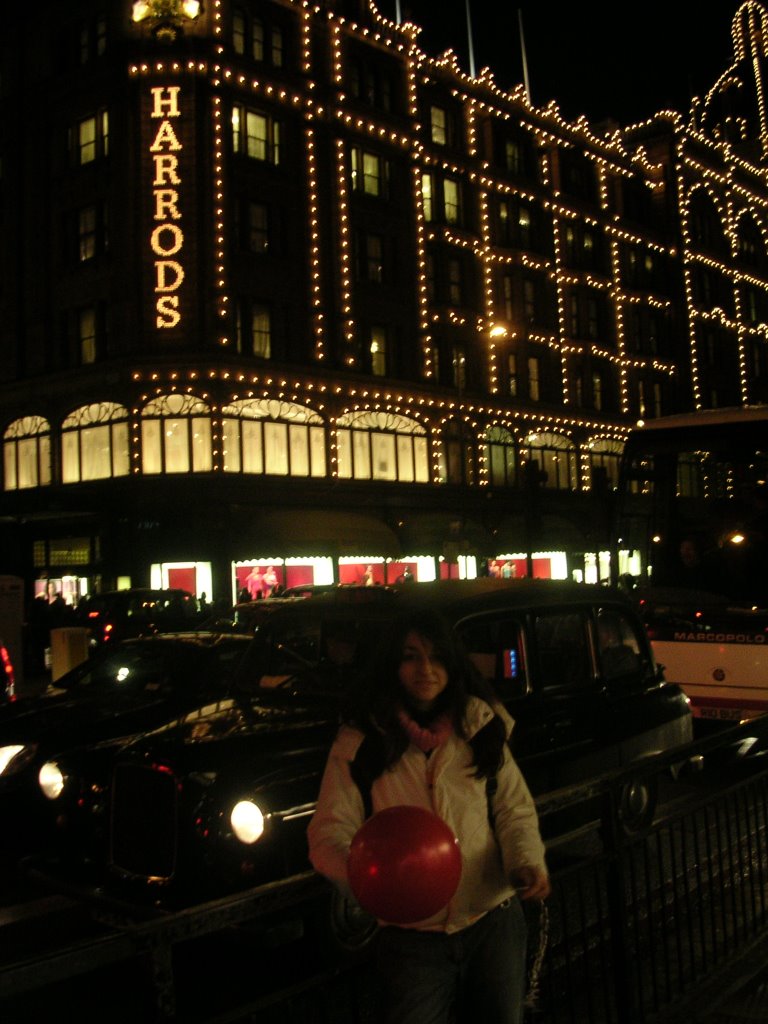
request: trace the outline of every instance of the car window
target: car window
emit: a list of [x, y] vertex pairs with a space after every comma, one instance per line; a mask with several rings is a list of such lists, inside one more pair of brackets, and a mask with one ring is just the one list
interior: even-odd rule
[[579, 688], [589, 686], [593, 681], [593, 670], [586, 616], [582, 611], [544, 611], [533, 615], [533, 630], [535, 642], [538, 677], [541, 688], [545, 690], [564, 687]]
[[463, 621], [456, 626], [456, 633], [466, 649], [473, 664], [483, 678], [492, 685], [502, 700], [508, 697], [521, 695], [525, 690], [527, 682], [526, 660], [523, 640], [524, 634], [521, 622], [509, 613], [501, 615], [482, 616]]
[[635, 628], [630, 618], [619, 609], [600, 608], [598, 612], [597, 621], [598, 656], [602, 677], [608, 682], [618, 679], [637, 675], [641, 672], [643, 663], [642, 648]]

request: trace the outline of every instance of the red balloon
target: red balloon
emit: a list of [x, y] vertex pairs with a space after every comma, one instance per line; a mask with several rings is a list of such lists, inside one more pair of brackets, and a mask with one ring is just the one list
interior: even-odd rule
[[447, 824], [431, 811], [415, 806], [402, 805], [388, 808], [373, 815], [361, 826], [351, 843], [348, 862], [348, 876], [351, 888], [362, 908], [382, 920], [394, 924], [407, 924], [429, 918], [448, 904], [457, 889], [461, 874], [461, 856], [457, 838]]

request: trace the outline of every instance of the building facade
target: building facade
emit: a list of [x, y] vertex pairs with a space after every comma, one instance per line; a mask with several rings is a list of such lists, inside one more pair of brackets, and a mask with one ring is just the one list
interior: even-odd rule
[[264, 595], [281, 585], [499, 573], [605, 579], [613, 491], [623, 439], [635, 420], [678, 411], [768, 400], [767, 113], [762, 77], [768, 34], [763, 4], [746, 1], [733, 19], [734, 63], [686, 115], [663, 111], [645, 124], [625, 126], [566, 121], [555, 103], [534, 107], [521, 87], [503, 92], [489, 71], [467, 76], [450, 52], [436, 59], [421, 50], [417, 25], [392, 21], [367, 0], [140, 0], [43, 0], [8, 14], [0, 48], [0, 418], [4, 456], [0, 536], [1, 570], [24, 578], [30, 593], [78, 595], [119, 585], [174, 585], [230, 602], [245, 585]]

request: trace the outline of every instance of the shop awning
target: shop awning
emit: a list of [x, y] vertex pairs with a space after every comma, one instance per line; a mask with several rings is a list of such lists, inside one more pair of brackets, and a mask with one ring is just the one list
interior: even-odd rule
[[439, 555], [448, 550], [455, 552], [484, 556], [490, 554], [493, 548], [493, 541], [490, 533], [480, 522], [450, 511], [403, 513], [400, 530], [401, 544], [406, 555], [432, 554]]
[[337, 557], [360, 555], [398, 558], [402, 553], [396, 535], [388, 525], [374, 516], [352, 511], [305, 509], [287, 509], [261, 512], [254, 516], [248, 532], [254, 556], [267, 555], [284, 557], [321, 555]]
[[526, 524], [524, 516], [508, 516], [500, 522], [494, 533], [494, 546], [497, 554], [517, 552], [525, 552], [530, 542], [530, 550], [543, 551], [551, 550], [576, 552], [590, 549], [584, 532], [576, 523], [562, 516], [548, 515], [536, 516], [530, 524]]

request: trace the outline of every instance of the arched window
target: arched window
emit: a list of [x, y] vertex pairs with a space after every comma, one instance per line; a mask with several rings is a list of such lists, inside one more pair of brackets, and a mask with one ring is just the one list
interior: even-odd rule
[[326, 431], [321, 417], [312, 410], [300, 405], [279, 400], [251, 399], [232, 402], [222, 409], [223, 457], [223, 468], [225, 472], [321, 477], [326, 476]]
[[483, 452], [485, 460], [488, 481], [492, 486], [511, 487], [515, 486], [517, 482], [518, 460], [518, 452], [515, 437], [506, 429], [499, 426], [492, 426], [486, 430], [483, 443]]
[[142, 471], [147, 474], [170, 473], [209, 472], [212, 468], [211, 422], [209, 406], [202, 400], [194, 396], [179, 394], [170, 394], [157, 397], [146, 404], [142, 412], [141, 436], [142, 440]]
[[547, 489], [574, 490], [578, 487], [577, 455], [575, 445], [568, 437], [552, 432], [538, 432], [527, 435], [524, 444], [528, 451], [527, 462], [538, 466], [538, 471], [547, 475], [540, 481]]
[[475, 436], [466, 423], [455, 419], [446, 423], [442, 429], [439, 447], [438, 482], [454, 484], [474, 484], [476, 480], [476, 455]]
[[599, 438], [589, 441], [587, 449], [592, 489], [599, 489], [604, 486], [611, 491], [618, 486], [620, 461], [624, 445], [619, 441], [603, 438]]
[[16, 420], [9, 425], [4, 434], [4, 490], [14, 490], [49, 485], [51, 481], [51, 457], [50, 426], [46, 420], [37, 416], [28, 416]]
[[127, 410], [117, 403], [103, 402], [80, 407], [67, 416], [62, 425], [61, 451], [62, 457], [62, 483], [71, 483], [127, 475], [129, 471], [129, 427]]
[[372, 411], [358, 411], [344, 414], [337, 419], [337, 443], [338, 477], [345, 478], [421, 482], [429, 482], [428, 441], [424, 427], [416, 421], [398, 414]]

